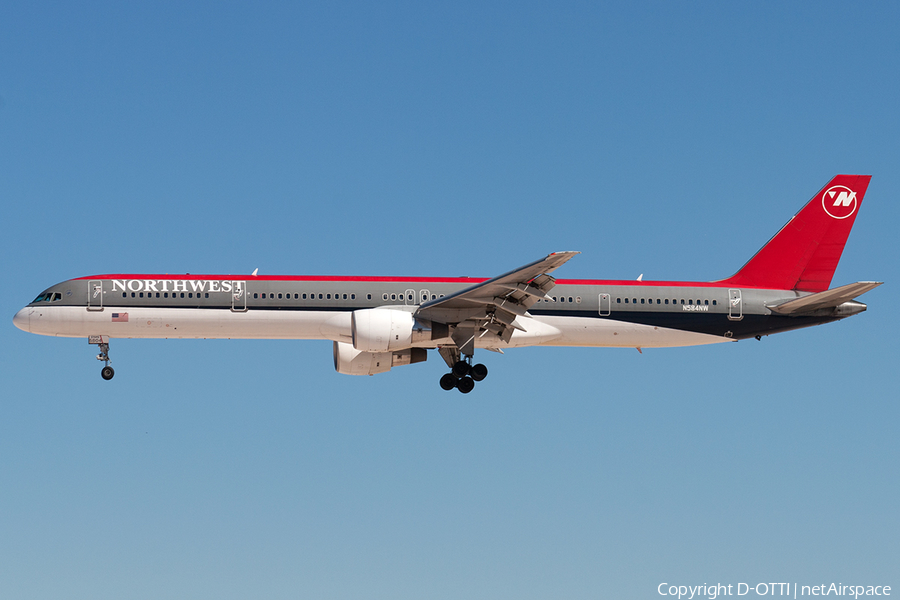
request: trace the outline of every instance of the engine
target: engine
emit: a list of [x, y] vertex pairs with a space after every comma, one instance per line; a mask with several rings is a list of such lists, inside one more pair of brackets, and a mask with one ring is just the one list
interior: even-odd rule
[[[393, 367], [422, 362], [427, 359], [427, 350], [423, 348], [407, 348], [399, 351], [371, 352], [357, 350], [350, 344], [342, 342], [333, 342], [333, 349], [335, 369], [338, 373], [352, 375], [373, 375], [389, 371]], [[396, 312], [394, 311], [381, 311], [385, 312]]]
[[432, 328], [416, 321], [411, 312], [391, 309], [364, 309], [353, 311], [351, 319], [351, 331], [353, 347], [358, 350], [373, 353], [397, 350], [408, 348], [418, 342], [432, 340]]
[[443, 324], [417, 321], [410, 311], [386, 309], [364, 309], [353, 311], [351, 318], [351, 330], [352, 344], [334, 341], [334, 361], [336, 371], [343, 374], [360, 375], [372, 375], [389, 371], [392, 367], [422, 362], [427, 359], [427, 350], [423, 347], [412, 347], [416, 345], [428, 345], [434, 348], [433, 341], [449, 337], [449, 327]]

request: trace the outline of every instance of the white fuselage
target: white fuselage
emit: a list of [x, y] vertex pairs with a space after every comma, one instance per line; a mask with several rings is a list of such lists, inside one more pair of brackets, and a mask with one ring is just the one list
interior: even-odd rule
[[[14, 320], [18, 328], [37, 334], [64, 337], [85, 337], [101, 335], [109, 338], [206, 339], [281, 339], [351, 341], [350, 313], [346, 311], [256, 311], [236, 312], [226, 309], [117, 307], [107, 306], [98, 311], [72, 306], [30, 306], [19, 311]], [[488, 335], [476, 341], [476, 346], [482, 348], [502, 348], [540, 345], [553, 346], [656, 347], [676, 347], [734, 341], [725, 337], [610, 319], [558, 316], [533, 316], [517, 320], [526, 331], [516, 330], [508, 344]], [[128, 314], [127, 321], [113, 321], [112, 314]], [[407, 309], [406, 305], [386, 308]], [[434, 346], [423, 342], [422, 347]]]

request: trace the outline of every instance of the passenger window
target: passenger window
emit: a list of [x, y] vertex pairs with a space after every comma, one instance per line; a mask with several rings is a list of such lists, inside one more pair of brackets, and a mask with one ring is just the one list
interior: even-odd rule
[[435, 300], [436, 299], [436, 295], [434, 294], [432, 294], [431, 297], [432, 300]]
[[712, 301], [713, 306], [716, 306], [717, 305], [717, 301], [715, 300]]
[[393, 293], [391, 295], [391, 300], [394, 301], [396, 300], [396, 295], [397, 294]]
[[122, 295], [123, 298], [127, 297], [127, 293], [125, 292], [123, 292]]
[[326, 299], [330, 300], [331, 298], [331, 294], [329, 293], [327, 294], [326, 295]]
[[626, 304], [629, 303], [629, 299], [627, 298], [625, 298], [625, 302]]
[[385, 293], [383, 295], [383, 300], [386, 301], [388, 300], [388, 295], [389, 294]]
[[346, 293], [342, 295], [342, 299], [345, 300], [349, 299], [348, 298], [348, 296]]
[[577, 296], [575, 299], [576, 303], [581, 303], [582, 301], [582, 300], [580, 296]]
[[705, 301], [704, 299], [704, 304], [707, 305], [709, 305], [709, 301], [707, 298]]
[[185, 298], [185, 294], [186, 293], [182, 292], [181, 291], [180, 296], [182, 299]]
[[616, 300], [617, 304], [620, 304], [621, 302], [621, 298], [617, 298]]
[[667, 306], [669, 303], [669, 299], [665, 299], [665, 302], [664, 302]]
[[136, 296], [135, 292], [132, 292], [131, 295], [132, 298], [135, 298]]
[[643, 297], [640, 301], [641, 304], [644, 304], [645, 303], [645, 299]]
[[637, 300], [638, 299], [634, 298], [632, 299], [632, 303], [637, 304]]
[[254, 293], [254, 299], [257, 299], [258, 297], [258, 293]]
[[368, 294], [367, 295], [367, 300], [371, 300], [372, 298], [372, 294], [370, 293]]

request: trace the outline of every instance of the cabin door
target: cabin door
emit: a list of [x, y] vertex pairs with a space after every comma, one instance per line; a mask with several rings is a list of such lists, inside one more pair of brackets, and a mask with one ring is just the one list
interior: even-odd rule
[[729, 307], [728, 318], [731, 320], [740, 320], [743, 318], [742, 309], [742, 301], [741, 290], [737, 289], [729, 289]]
[[231, 310], [237, 312], [243, 312], [247, 310], [246, 301], [246, 282], [242, 281], [234, 281], [232, 284], [232, 306]]
[[99, 311], [103, 309], [103, 285], [101, 280], [91, 280], [88, 285], [88, 300], [87, 309], [92, 310]]
[[599, 316], [609, 316], [611, 312], [611, 299], [610, 294], [604, 293], [599, 295]]

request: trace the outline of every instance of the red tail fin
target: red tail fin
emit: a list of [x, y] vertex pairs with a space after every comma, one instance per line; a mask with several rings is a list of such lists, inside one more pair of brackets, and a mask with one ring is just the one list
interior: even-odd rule
[[750, 287], [818, 292], [828, 289], [871, 178], [866, 175], [837, 175], [823, 188], [762, 248], [734, 275], [723, 282], [736, 287]]

